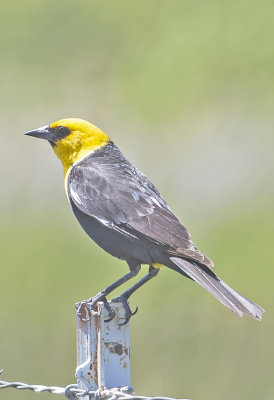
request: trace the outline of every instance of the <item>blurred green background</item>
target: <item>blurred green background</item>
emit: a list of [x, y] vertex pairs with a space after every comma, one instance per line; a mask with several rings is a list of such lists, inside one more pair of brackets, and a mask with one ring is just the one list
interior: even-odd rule
[[[126, 264], [107, 255], [88, 238], [77, 223], [65, 198], [61, 165], [47, 143], [22, 136], [24, 132], [65, 117], [81, 117], [91, 121], [106, 131], [125, 154], [153, 181], [173, 210], [190, 231], [197, 246], [215, 261], [216, 272], [234, 288], [264, 307], [266, 311], [262, 324], [249, 318], [237, 318], [197, 285], [164, 268], [157, 278], [138, 292], [131, 300], [132, 307], [139, 304], [139, 311], [131, 322], [132, 383], [138, 394], [184, 397], [194, 400], [274, 399], [273, 308], [274, 304], [273, 283], [274, 274], [272, 256], [274, 232], [273, 226], [274, 30], [274, 1], [225, 1], [141, 0], [137, 1], [73, 0], [14, 0], [1, 2], [0, 25], [0, 64], [1, 202], [0, 369], [4, 368], [2, 379], [62, 386], [73, 383], [76, 360], [74, 303], [95, 293], [127, 271]], [[7, 390], [0, 394], [4, 399], [51, 399], [53, 395]]]

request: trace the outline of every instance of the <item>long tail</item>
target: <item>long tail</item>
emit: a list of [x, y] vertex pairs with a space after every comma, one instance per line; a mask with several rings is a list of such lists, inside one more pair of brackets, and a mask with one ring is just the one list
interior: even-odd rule
[[216, 276], [211, 269], [203, 265], [190, 262], [180, 258], [172, 257], [169, 259], [177, 266], [176, 270], [189, 277], [199, 284], [218, 299], [222, 303], [231, 310], [241, 317], [244, 314], [248, 315], [256, 319], [261, 320], [264, 309], [238, 293], [231, 288]]

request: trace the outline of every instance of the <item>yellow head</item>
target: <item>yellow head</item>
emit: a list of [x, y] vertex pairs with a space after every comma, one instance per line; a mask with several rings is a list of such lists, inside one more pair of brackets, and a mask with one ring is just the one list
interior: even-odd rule
[[87, 121], [75, 118], [70, 118], [57, 121], [50, 125], [25, 133], [28, 135], [48, 140], [51, 144], [55, 153], [62, 162], [64, 169], [64, 173], [66, 174], [68, 169], [75, 163], [79, 161], [93, 151], [105, 145], [109, 142], [109, 138], [105, 133], [95, 126]]

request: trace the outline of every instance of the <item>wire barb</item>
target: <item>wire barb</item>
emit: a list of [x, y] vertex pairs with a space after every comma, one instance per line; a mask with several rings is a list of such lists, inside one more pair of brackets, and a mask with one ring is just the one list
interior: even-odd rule
[[[20, 390], [30, 390], [39, 393], [44, 392], [48, 392], [54, 394], [60, 394], [64, 395], [67, 399], [72, 400], [79, 399], [88, 395], [90, 400], [155, 400], [175, 400], [167, 397], [155, 397], [137, 396], [133, 395], [134, 389], [129, 387], [116, 388], [108, 389], [102, 386], [98, 390], [94, 391], [86, 391], [82, 389], [78, 388], [77, 384], [68, 385], [66, 388], [53, 386], [37, 385], [32, 385], [20, 382], [9, 382], [0, 380], [0, 389], [12, 388]], [[188, 400], [186, 399], [177, 399], [180, 400]], [[0, 374], [4, 371], [0, 370]]]

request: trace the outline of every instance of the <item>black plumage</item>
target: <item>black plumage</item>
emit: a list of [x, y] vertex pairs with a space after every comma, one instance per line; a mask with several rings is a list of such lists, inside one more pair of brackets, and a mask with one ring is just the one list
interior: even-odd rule
[[[159, 263], [167, 266], [194, 280], [202, 286], [238, 315], [246, 314], [260, 320], [264, 309], [240, 295], [219, 279], [211, 269], [213, 262], [196, 248], [187, 230], [174, 215], [153, 184], [136, 168], [125, 158], [112, 141], [107, 144], [91, 153], [79, 162], [72, 166], [67, 179], [67, 192], [73, 210], [79, 222], [90, 237], [100, 246], [115, 257], [126, 260], [133, 275], [137, 273], [141, 264], [150, 264]], [[132, 291], [127, 293], [127, 297], [140, 286], [136, 285]], [[107, 294], [115, 287], [111, 285], [110, 289], [102, 294]], [[151, 268], [151, 277], [157, 273]]]

